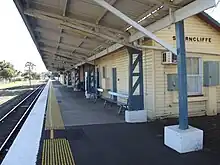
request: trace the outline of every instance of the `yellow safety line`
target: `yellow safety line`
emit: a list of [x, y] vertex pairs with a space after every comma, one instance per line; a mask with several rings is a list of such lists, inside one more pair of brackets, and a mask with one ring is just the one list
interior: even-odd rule
[[47, 112], [46, 117], [45, 129], [47, 130], [56, 129], [65, 129], [64, 126], [63, 120], [61, 114], [60, 108], [56, 98], [54, 90], [51, 84], [50, 88], [48, 100]]
[[42, 163], [42, 165], [75, 165], [74, 159], [71, 150], [68, 140], [64, 139], [55, 139], [54, 134], [54, 130], [57, 129], [65, 129], [61, 114], [59, 105], [56, 98], [52, 85], [51, 83], [50, 87], [47, 105], [47, 109], [45, 127], [46, 130], [50, 130], [50, 139], [45, 139], [43, 143]]
[[45, 157], [45, 153], [46, 145], [44, 141], [43, 145], [42, 158], [42, 165], [46, 164], [45, 163], [46, 158]]
[[52, 115], [52, 107], [51, 103], [52, 99], [52, 85], [50, 85], [50, 89], [49, 98], [49, 112], [48, 110], [49, 114], [49, 125], [52, 126], [53, 126]]

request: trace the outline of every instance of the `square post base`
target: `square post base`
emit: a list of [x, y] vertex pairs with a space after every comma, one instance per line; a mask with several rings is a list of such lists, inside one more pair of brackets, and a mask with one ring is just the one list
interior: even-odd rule
[[85, 91], [85, 95], [86, 99], [89, 99], [90, 98], [90, 94], [88, 93], [86, 92], [88, 91]]
[[147, 122], [147, 112], [146, 110], [142, 110], [130, 111], [126, 110], [125, 113], [125, 121], [128, 123], [138, 123]]
[[171, 126], [168, 126], [164, 127], [164, 144], [167, 146], [180, 153], [184, 153], [196, 151], [204, 149], [203, 148], [203, 131], [194, 127], [190, 126], [189, 127], [188, 129], [184, 130], [179, 129], [179, 125], [175, 125]]

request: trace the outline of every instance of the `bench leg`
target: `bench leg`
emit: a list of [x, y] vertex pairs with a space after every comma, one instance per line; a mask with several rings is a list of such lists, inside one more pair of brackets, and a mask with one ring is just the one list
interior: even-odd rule
[[104, 105], [104, 109], [106, 107], [107, 101], [105, 99]]
[[94, 103], [96, 103], [98, 98], [96, 94], [94, 94], [94, 98], [92, 99], [94, 99]]
[[122, 108], [124, 107], [120, 106], [118, 112], [118, 114], [120, 114], [122, 110]]

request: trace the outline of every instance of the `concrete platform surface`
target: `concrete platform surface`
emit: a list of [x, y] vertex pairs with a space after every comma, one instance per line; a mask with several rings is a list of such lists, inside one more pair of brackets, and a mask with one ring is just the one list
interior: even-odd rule
[[[76, 126], [66, 127], [66, 130], [56, 130], [54, 133], [54, 139], [65, 139], [69, 142], [75, 165], [135, 165], [133, 164], [142, 165], [177, 165], [175, 164], [184, 165], [193, 165], [197, 164], [202, 165], [220, 165], [220, 159], [218, 158], [218, 154], [216, 154], [207, 150], [196, 152], [189, 153], [185, 154], [180, 154], [167, 147], [163, 143], [163, 137], [162, 133], [158, 129], [154, 129], [159, 125], [145, 124], [136, 124], [119, 123], [115, 124], [102, 124], [98, 125]], [[49, 132], [45, 132], [43, 139], [48, 139], [50, 135]], [[39, 165], [41, 164], [39, 161]]]
[[[42, 140], [42, 144], [39, 151], [37, 165], [51, 165], [51, 163], [54, 165], [130, 165], [186, 165], [220, 165], [220, 161], [219, 157], [220, 151], [220, 116], [208, 117], [202, 117], [190, 118], [189, 124], [203, 130], [205, 135], [204, 140], [204, 149], [201, 151], [184, 154], [180, 154], [164, 145], [163, 138], [164, 140], [163, 134], [164, 126], [177, 124], [177, 119], [160, 120], [143, 124], [129, 124], [124, 122], [115, 112], [117, 112], [116, 107], [112, 107], [111, 110], [100, 108], [104, 105], [101, 103], [95, 104], [85, 99], [82, 93], [72, 91], [71, 88], [62, 87], [59, 83], [55, 82], [53, 86], [60, 108], [61, 114], [63, 117], [65, 129], [61, 130], [60, 129], [48, 130], [43, 131]], [[48, 146], [52, 146], [51, 150]]]
[[124, 121], [124, 116], [122, 115], [118, 115], [117, 113], [118, 107], [113, 105], [112, 107], [110, 106], [104, 108], [104, 102], [103, 100], [99, 100], [95, 103], [91, 100], [87, 100], [85, 97], [83, 92], [75, 92], [74, 93], [73, 88], [68, 88], [63, 86], [58, 82], [53, 82], [53, 85], [56, 97], [61, 110], [61, 112], [65, 126], [87, 125], [93, 124], [97, 124], [118, 123], [123, 123]]

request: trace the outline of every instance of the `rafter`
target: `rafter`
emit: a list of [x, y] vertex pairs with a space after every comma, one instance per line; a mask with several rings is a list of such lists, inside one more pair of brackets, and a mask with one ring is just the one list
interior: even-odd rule
[[[96, 21], [96, 24], [99, 24], [102, 19], [106, 14], [108, 11], [107, 9], [104, 9], [103, 13], [101, 14], [100, 15]], [[109, 3], [109, 4], [114, 5], [115, 4], [117, 0], [111, 0]]]
[[55, 55], [51, 53], [47, 52], [44, 52], [42, 58], [48, 58], [52, 60], [62, 61], [74, 63], [72, 62], [77, 61], [79, 60], [71, 59], [73, 58], [69, 59], [65, 58], [55, 54]]
[[162, 46], [166, 48], [168, 50], [175, 54], [177, 54], [177, 50], [175, 48], [174, 49], [172, 45], [168, 44], [159, 38], [154, 34], [150, 31], [146, 29], [142, 26], [130, 18], [126, 15], [124, 14], [120, 11], [109, 4], [106, 1], [102, 0], [92, 0], [94, 1], [101, 6], [105, 8], [118, 17], [135, 28], [136, 29], [144, 34], [145, 36], [150, 38], [158, 43]]
[[[87, 38], [87, 36], [85, 36], [79, 44], [78, 44], [76, 49], [73, 49], [72, 52], [73, 54], [77, 49], [78, 48], [80, 48], [83, 43], [84, 43]], [[87, 58], [88, 58], [88, 57], [87, 56]]]
[[[96, 36], [113, 42], [122, 44], [127, 46], [137, 48], [128, 42], [128, 33], [123, 32], [117, 33], [113, 31], [117, 31], [118, 32], [119, 30], [114, 29], [102, 26], [79, 20], [75, 20], [76, 19], [69, 18], [54, 14], [45, 12], [40, 10], [30, 9], [26, 9], [24, 12], [26, 15], [39, 19], [45, 20], [59, 25], [59, 28], [67, 30], [72, 31], [76, 30], [84, 32], [88, 34], [94, 35]], [[84, 24], [79, 23], [79, 22], [83, 22]]]
[[113, 33], [114, 34], [120, 34], [122, 36], [127, 37], [129, 36], [128, 33], [126, 33], [120, 30], [104, 26], [100, 25], [99, 25], [82, 20], [67, 17], [58, 15], [56, 14], [43, 11], [30, 8], [24, 11], [25, 14], [31, 16], [36, 17], [40, 15], [43, 16], [45, 16], [52, 19], [52, 18], [57, 20], [56, 21], [68, 22], [73, 24], [73, 23], [77, 25], [81, 24], [82, 25], [96, 29], [98, 31], [105, 30]]
[[[76, 29], [83, 32], [90, 34], [95, 35], [101, 38], [112, 41], [116, 43], [119, 43], [127, 46], [134, 47], [133, 45], [128, 42], [128, 37], [127, 33], [123, 32], [117, 33], [112, 31], [120, 31], [115, 29], [101, 26], [100, 25], [92, 24], [88, 22], [76, 20], [74, 19], [65, 17], [50, 13], [45, 12], [40, 10], [31, 9], [27, 9], [23, 12], [27, 15], [36, 18], [48, 21], [59, 25], [59, 28], [70, 30], [74, 30]], [[83, 22], [84, 24], [79, 23], [79, 22]]]
[[43, 59], [46, 61], [59, 64], [68, 64], [75, 65], [77, 62], [78, 61], [74, 62], [66, 61], [54, 59], [52, 58], [48, 58], [46, 55]]
[[[92, 28], [78, 23], [76, 22], [69, 22], [65, 19], [62, 17], [63, 18], [58, 18], [61, 16], [57, 16], [57, 15], [53, 17], [43, 14], [44, 12], [37, 10], [38, 11], [31, 9], [27, 9], [29, 10], [25, 10], [25, 14], [32, 17], [44, 20], [60, 25], [59, 28], [65, 29], [68, 30], [72, 30], [76, 29], [80, 31], [82, 31], [89, 34], [95, 35], [99, 37], [103, 38], [107, 40], [113, 41], [113, 42], [122, 44], [133, 47], [129, 42], [128, 44], [128, 37], [124, 37], [121, 35], [117, 35], [113, 33], [110, 32], [111, 31], [105, 32], [108, 30], [104, 29], [103, 31], [100, 27], [98, 31], [97, 28], [91, 29]], [[111, 36], [109, 35], [111, 33]], [[97, 24], [96, 26], [98, 26]], [[106, 34], [107, 32], [108, 34]]]
[[[55, 35], [59, 35], [59, 33], [60, 32], [58, 32], [55, 30], [49, 28], [39, 27], [39, 26], [35, 28], [34, 31], [42, 33], [47, 33]], [[61, 36], [61, 37], [70, 39], [71, 40], [85, 39], [84, 38], [83, 34], [82, 36], [78, 36], [74, 35], [76, 33], [67, 32], [69, 33], [65, 32], [62, 32], [64, 33], [60, 34]], [[103, 39], [92, 37], [94, 38], [88, 37], [87, 37], [86, 41], [89, 42], [94, 42], [99, 44], [106, 48], [110, 46], [109, 44], [105, 43]]]
[[54, 64], [52, 65], [57, 65], [68, 66], [72, 66], [75, 64], [73, 63], [64, 62], [60, 61], [56, 61], [49, 59], [45, 57], [44, 59], [43, 57], [43, 61], [49, 63], [50, 65]]
[[79, 26], [72, 24], [65, 23], [59, 27], [67, 30], [78, 29], [78, 30], [83, 31], [89, 34], [92, 34], [105, 39], [108, 40], [112, 41], [116, 43], [125, 44], [123, 45], [131, 46], [128, 42], [115, 37], [116, 36], [110, 36], [100, 32], [97, 32], [91, 29], [89, 29], [85, 27]]
[[162, 2], [163, 4], [171, 8], [179, 8], [180, 6], [176, 4], [175, 5], [175, 1], [165, 0], [156, 0]]
[[[163, 8], [164, 8], [163, 4], [162, 3], [157, 5], [156, 6], [151, 8], [151, 9], [146, 11], [134, 20], [139, 23], [141, 26], [145, 20], [146, 22], [146, 19], [153, 17], [154, 17], [154, 12], [158, 10], [158, 11]], [[124, 29], [123, 27], [123, 30], [127, 30], [128, 27], [129, 29], [130, 25], [126, 25]], [[145, 18], [145, 19], [142, 18], [146, 17]]]
[[72, 53], [68, 51], [64, 51], [62, 50], [56, 51], [56, 48], [48, 46], [43, 46], [45, 47], [41, 47], [39, 48], [43, 51], [50, 52], [50, 53], [57, 54], [61, 56], [74, 59], [78, 59], [78, 60], [82, 61], [86, 59], [85, 57], [81, 57], [84, 55], [77, 53], [72, 54]]
[[[179, 21], [184, 20], [184, 19], [199, 13], [215, 5], [215, 1], [213, 0], [207, 1], [199, 0], [195, 0], [195, 1], [175, 11], [173, 14], [175, 21], [173, 22], [170, 20], [170, 16], [169, 15], [151, 24], [146, 27], [145, 28], [154, 33], [162, 29], [171, 25], [171, 24]], [[124, 45], [116, 43], [108, 48], [92, 56], [87, 59], [89, 61], [91, 61], [104, 56], [119, 49], [123, 47]], [[144, 34], [138, 31], [139, 32], [137, 32], [129, 37], [129, 42], [132, 42], [144, 37]], [[77, 66], [81, 65], [81, 63], [80, 63], [75, 66]]]
[[[73, 22], [72, 17], [71, 19], [72, 21], [70, 22], [68, 21], [70, 18], [63, 17], [55, 14], [51, 14], [51, 13], [49, 14], [54, 16], [49, 16], [42, 11], [33, 9], [26, 9], [24, 13], [29, 16], [40, 19], [48, 21], [59, 25], [59, 29], [60, 28], [68, 30], [74, 30], [76, 29], [83, 32], [97, 36], [106, 40], [109, 40], [113, 42], [122, 44], [127, 46], [134, 47], [133, 45], [128, 42], [128, 38], [127, 33], [123, 32], [123, 36], [122, 34], [115, 33], [111, 31], [107, 30], [109, 29], [107, 28], [100, 27], [100, 25], [94, 25], [98, 27], [94, 28], [91, 28], [91, 26], [81, 24], [76, 21], [77, 22]], [[89, 24], [92, 24], [90, 23], [86, 22]], [[87, 36], [86, 34], [85, 36]]]
[[[67, 8], [68, 0], [65, 0], [64, 4], [63, 13], [63, 14], [61, 15], [66, 16], [66, 12]], [[60, 34], [58, 40], [57, 46], [57, 50], [58, 50], [61, 40], [61, 34], [63, 33], [63, 29], [60, 29]]]
[[[89, 56], [90, 53], [91, 55], [92, 50], [79, 47], [78, 48], [78, 44], [77, 46], [71, 45], [64, 43], [66, 44], [63, 43], [58, 44], [63, 47], [65, 47], [72, 50], [73, 49], [77, 50], [79, 52], [83, 52], [87, 54], [89, 55], [86, 56], [84, 57], [87, 57]], [[57, 43], [55, 41], [44, 39], [39, 39], [38, 41], [43, 43], [51, 45], [55, 45]]]
[[73, 60], [73, 58], [68, 57], [61, 55], [56, 54], [46, 51], [45, 52], [43, 48], [41, 48], [41, 52], [42, 56], [42, 58], [45, 54], [50, 55], [56, 58], [57, 57], [68, 60]]
[[46, 61], [56, 64], [65, 64], [74, 65], [78, 62], [77, 61], [73, 62], [67, 61], [58, 60], [49, 58], [47, 57], [42, 58]]
[[85, 54], [78, 52], [74, 52], [74, 53], [70, 51], [61, 49], [58, 51], [57, 52], [55, 47], [52, 47], [54, 46], [47, 43], [44, 43], [44, 47], [50, 49], [52, 51], [56, 51], [56, 53], [59, 53], [69, 56], [78, 58], [83, 59], [85, 59], [89, 57]]

